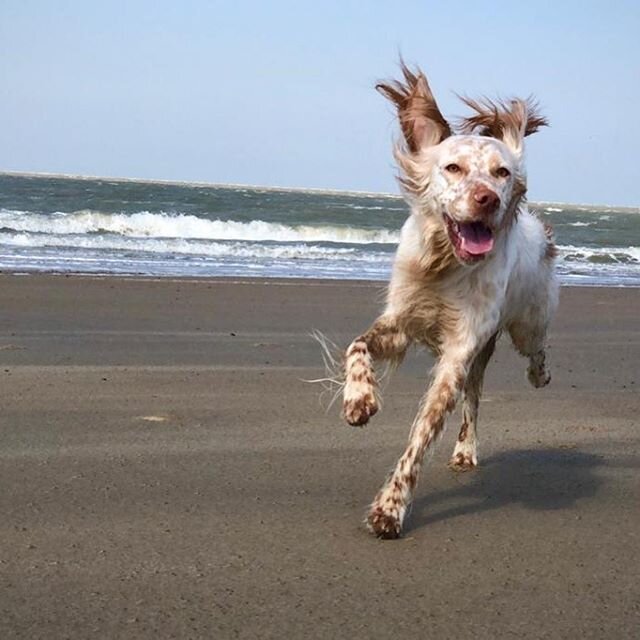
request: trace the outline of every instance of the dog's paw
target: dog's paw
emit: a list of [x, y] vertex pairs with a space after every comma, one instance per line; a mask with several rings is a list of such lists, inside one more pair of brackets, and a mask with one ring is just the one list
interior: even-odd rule
[[469, 453], [458, 452], [453, 455], [449, 461], [448, 466], [450, 469], [456, 472], [465, 472], [474, 470], [477, 466], [477, 461], [473, 455]]
[[379, 538], [384, 539], [396, 539], [400, 537], [402, 527], [399, 514], [395, 513], [387, 512], [380, 506], [376, 506], [372, 508], [367, 517], [366, 523], [369, 531]]
[[366, 424], [372, 416], [376, 414], [378, 410], [378, 403], [373, 392], [369, 392], [356, 397], [345, 398], [343, 406], [343, 415], [348, 424], [355, 426], [362, 426]]
[[536, 388], [540, 388], [548, 385], [551, 379], [551, 376], [548, 370], [545, 366], [530, 366], [527, 370], [527, 377], [530, 383]]

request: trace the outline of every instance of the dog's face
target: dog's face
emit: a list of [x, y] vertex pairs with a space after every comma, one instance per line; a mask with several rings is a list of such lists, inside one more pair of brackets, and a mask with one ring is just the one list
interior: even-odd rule
[[491, 253], [497, 235], [509, 224], [514, 208], [514, 196], [520, 199], [525, 192], [524, 180], [518, 160], [505, 144], [492, 138], [473, 135], [450, 136], [427, 151], [423, 170], [429, 174], [423, 182], [426, 187], [425, 197], [430, 200], [429, 213], [441, 217], [456, 256], [461, 262], [470, 263], [480, 261]]
[[508, 103], [462, 99], [476, 114], [461, 120], [459, 127], [461, 135], [453, 135], [452, 129], [439, 110], [425, 77], [421, 72], [415, 74], [402, 64], [404, 82], [382, 83], [376, 88], [395, 104], [406, 145], [396, 150], [396, 158], [402, 172], [401, 183], [422, 214], [436, 217], [446, 233], [457, 260], [466, 264], [478, 262], [490, 255], [498, 235], [508, 228], [517, 214], [519, 205], [526, 192], [526, 184], [523, 165], [523, 139], [547, 123], [533, 102], [515, 99]]

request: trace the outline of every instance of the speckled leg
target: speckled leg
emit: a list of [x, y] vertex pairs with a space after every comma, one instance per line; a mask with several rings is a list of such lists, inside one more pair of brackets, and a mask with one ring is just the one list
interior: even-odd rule
[[467, 471], [472, 470], [478, 465], [477, 450], [477, 422], [479, 402], [481, 395], [485, 369], [494, 351], [497, 336], [494, 335], [474, 360], [464, 387], [464, 398], [462, 412], [462, 423], [453, 453], [448, 466], [455, 471]]
[[464, 385], [468, 358], [443, 358], [436, 367], [433, 382], [426, 395], [413, 425], [407, 447], [393, 471], [372, 503], [366, 520], [369, 530], [379, 538], [398, 538], [401, 532], [403, 521], [412, 498], [425, 453], [443, 430], [446, 414], [454, 409], [456, 400]]
[[343, 396], [343, 416], [348, 423], [355, 426], [362, 426], [378, 411], [377, 384], [373, 367], [373, 360], [387, 360], [400, 361], [404, 355], [409, 344], [409, 339], [395, 318], [383, 315], [373, 325], [370, 330], [355, 339], [345, 351], [345, 382]]

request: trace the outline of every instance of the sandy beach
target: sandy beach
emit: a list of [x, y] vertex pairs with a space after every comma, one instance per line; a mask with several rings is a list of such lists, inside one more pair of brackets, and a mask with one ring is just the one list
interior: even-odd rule
[[327, 411], [318, 386], [303, 381], [324, 375], [318, 346], [308, 333], [317, 328], [342, 345], [368, 325], [381, 307], [382, 283], [325, 281], [173, 280], [1, 275], [0, 372], [3, 381], [0, 438], [0, 638], [454, 638], [635, 638], [640, 627], [640, 506], [640, 289], [563, 288], [560, 311], [550, 334], [551, 386], [537, 392], [525, 383], [524, 364], [503, 339], [488, 370], [480, 418], [480, 470], [457, 476], [446, 468], [460, 420], [456, 415], [424, 471], [403, 539], [376, 541], [361, 525], [365, 509], [402, 449], [432, 361], [424, 352], [413, 353], [385, 386], [383, 411], [363, 430], [341, 423], [338, 405]]

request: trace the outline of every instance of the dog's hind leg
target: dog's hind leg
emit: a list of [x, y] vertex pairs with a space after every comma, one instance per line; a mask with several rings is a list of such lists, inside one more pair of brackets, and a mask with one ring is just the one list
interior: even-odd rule
[[474, 469], [478, 465], [477, 452], [477, 422], [479, 402], [482, 390], [485, 369], [494, 351], [498, 334], [494, 334], [474, 360], [465, 383], [463, 394], [462, 423], [453, 454], [449, 462], [449, 467], [455, 471], [466, 471]]
[[349, 424], [356, 426], [364, 425], [378, 411], [377, 386], [373, 366], [373, 360], [390, 360], [394, 362], [401, 361], [410, 343], [409, 339], [395, 317], [384, 315], [377, 319], [368, 331], [355, 339], [345, 351], [345, 379], [343, 401], [343, 416]]

